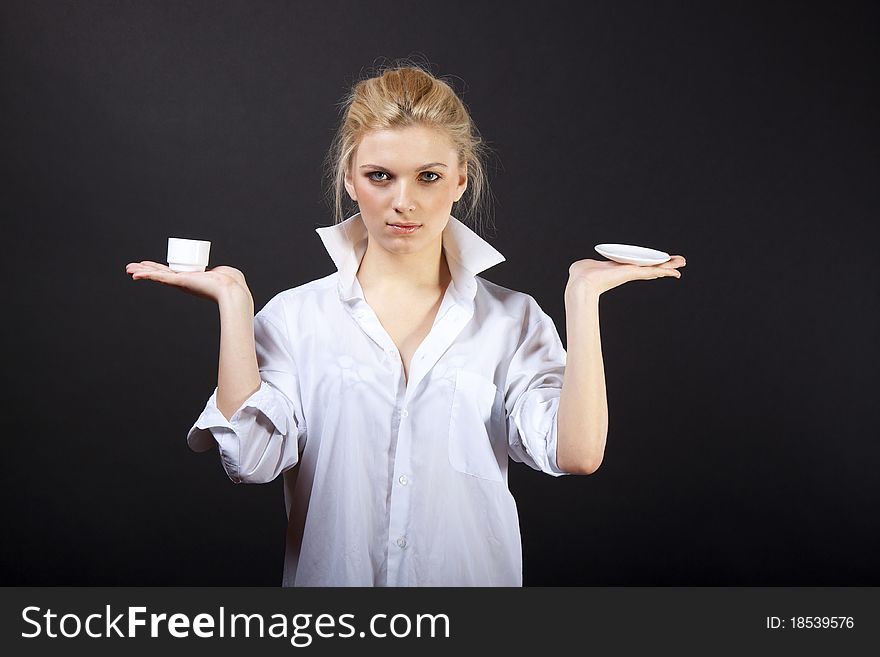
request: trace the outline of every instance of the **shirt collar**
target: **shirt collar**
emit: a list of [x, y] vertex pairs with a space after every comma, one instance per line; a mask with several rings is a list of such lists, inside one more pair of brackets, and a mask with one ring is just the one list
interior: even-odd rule
[[[455, 295], [464, 300], [473, 301], [476, 291], [475, 275], [505, 260], [503, 255], [458, 219], [451, 215], [442, 234], [442, 243], [450, 270]], [[367, 247], [368, 232], [359, 211], [339, 224], [315, 229], [338, 270], [338, 288], [341, 301], [349, 301], [355, 298], [363, 298], [363, 293], [357, 280], [356, 274]]]

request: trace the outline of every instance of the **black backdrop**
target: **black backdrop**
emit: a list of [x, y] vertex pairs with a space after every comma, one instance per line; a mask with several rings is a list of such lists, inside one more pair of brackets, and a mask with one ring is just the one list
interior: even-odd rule
[[334, 271], [314, 229], [332, 221], [322, 195], [320, 164], [335, 129], [337, 103], [363, 69], [398, 57], [419, 56], [453, 79], [498, 159], [490, 174], [496, 202], [496, 231], [485, 235], [508, 259], [483, 276], [535, 296], [565, 337], [563, 291], [570, 262], [593, 256], [597, 242], [633, 242], [686, 256], [682, 280], [635, 281], [604, 294], [599, 308], [611, 421], [604, 464], [593, 476], [555, 479], [513, 463], [509, 482], [521, 510], [525, 585], [880, 585], [878, 509], [877, 298], [877, 11], [858, 3], [587, 3], [355, 2], [5, 2], [1, 3], [5, 378], [2, 583], [30, 585], [279, 585], [285, 524], [281, 483], [233, 486], [216, 453], [190, 453], [184, 437], [216, 383], [219, 324], [215, 305], [154, 283], [129, 279], [126, 262], [163, 259], [168, 235], [213, 240], [211, 266], [228, 263], [246, 272], [258, 309], [276, 293]]

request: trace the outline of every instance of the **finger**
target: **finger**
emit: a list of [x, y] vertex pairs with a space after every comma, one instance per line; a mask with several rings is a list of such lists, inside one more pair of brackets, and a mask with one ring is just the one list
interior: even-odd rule
[[154, 271], [172, 271], [169, 269], [162, 269], [153, 264], [131, 263], [126, 266], [126, 272], [129, 273], [139, 272]]
[[659, 265], [651, 266], [641, 268], [643, 273], [642, 278], [647, 279], [652, 279], [666, 277], [680, 278], [681, 274], [672, 266], [665, 266], [663, 264]]
[[680, 256], [674, 256], [669, 260], [664, 262], [656, 265], [652, 265], [651, 267], [655, 267], [667, 269], [673, 269], [686, 266], [684, 259]]
[[164, 271], [172, 271], [169, 266], [164, 264], [152, 261], [146, 260], [139, 263], [140, 264], [149, 267], [153, 269], [156, 269]]
[[133, 265], [128, 265], [126, 268], [126, 273], [133, 275], [146, 272], [155, 271], [147, 268], [142, 265], [138, 264]]
[[126, 273], [131, 275], [142, 274], [151, 272], [160, 271], [160, 270], [136, 263], [137, 264], [129, 265], [126, 269]]
[[132, 278], [134, 280], [146, 279], [174, 285], [179, 284], [181, 276], [178, 272], [157, 270], [142, 270], [133, 273]]

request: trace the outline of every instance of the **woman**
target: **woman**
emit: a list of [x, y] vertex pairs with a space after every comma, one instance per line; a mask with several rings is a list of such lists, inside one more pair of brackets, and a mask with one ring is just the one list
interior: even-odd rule
[[[522, 586], [521, 541], [516, 504], [507, 487], [508, 457], [554, 476], [593, 473], [602, 460], [607, 430], [607, 412], [597, 304], [600, 294], [629, 280], [679, 276], [682, 256], [651, 268], [585, 259], [571, 264], [565, 294], [568, 353], [564, 350], [553, 322], [531, 296], [496, 285], [477, 275], [505, 258], [451, 213], [465, 202], [467, 215], [475, 215], [485, 204], [484, 146], [463, 103], [448, 84], [415, 64], [389, 68], [356, 84], [344, 104], [343, 118], [328, 159], [335, 200], [336, 224], [316, 229], [338, 270], [331, 275], [276, 294], [257, 315], [243, 273], [227, 265], [196, 273], [182, 273], [150, 260], [126, 266], [133, 279], [157, 281], [218, 302], [221, 324], [218, 385], [188, 435], [188, 445], [197, 452], [218, 445], [224, 469], [234, 482], [267, 483], [283, 473], [288, 523], [284, 586]], [[358, 205], [358, 212], [342, 221], [344, 194]]]

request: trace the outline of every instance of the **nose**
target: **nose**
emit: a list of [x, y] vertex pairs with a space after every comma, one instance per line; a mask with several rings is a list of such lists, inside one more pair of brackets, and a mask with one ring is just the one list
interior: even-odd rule
[[410, 195], [408, 186], [402, 182], [398, 187], [398, 191], [394, 201], [394, 208], [398, 213], [411, 212], [415, 210], [415, 204]]

